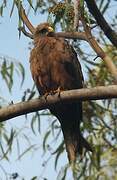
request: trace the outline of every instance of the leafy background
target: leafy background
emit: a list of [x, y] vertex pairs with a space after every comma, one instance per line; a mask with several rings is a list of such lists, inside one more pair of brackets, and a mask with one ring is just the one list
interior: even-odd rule
[[[64, 144], [59, 122], [47, 111], [35, 112], [30, 115], [26, 115], [0, 124], [0, 161], [1, 159], [0, 169], [1, 179], [50, 179], [54, 177], [57, 179], [96, 179], [117, 179], [117, 163], [116, 159], [117, 155], [117, 99], [105, 100], [83, 102], [83, 122], [81, 125], [82, 132], [94, 149], [94, 154], [84, 153], [83, 161], [79, 156], [78, 158], [74, 172], [74, 177], [73, 177], [68, 163]], [[1, 82], [0, 91], [0, 107], [21, 101], [29, 100], [39, 96], [31, 78], [28, 59], [30, 50], [33, 46], [31, 40], [26, 37], [19, 31], [17, 29], [23, 25], [21, 18], [17, 15], [17, 10], [15, 3], [19, 3], [19, 9], [22, 2], [28, 16], [31, 20], [32, 24], [36, 25], [44, 21], [48, 21], [52, 24], [56, 31], [73, 31], [73, 20], [74, 16], [73, 5], [71, 1], [37, 0], [33, 1], [29, 0], [19, 1], [21, 0], [13, 1], [1, 0], [0, 3], [0, 27], [4, 26], [6, 35], [2, 39], [1, 45], [5, 48], [4, 52], [0, 52], [0, 78]], [[100, 85], [104, 85], [113, 84], [113, 79], [103, 61], [99, 59], [91, 48], [86, 42], [77, 40], [70, 40], [70, 42], [74, 47], [77, 52], [79, 60], [80, 60], [85, 80], [85, 87], [94, 87]], [[117, 51], [110, 43], [103, 33], [101, 29], [97, 26], [95, 21], [85, 5], [85, 18], [91, 27], [95, 27], [92, 31], [96, 38], [103, 48], [112, 59], [115, 64], [117, 64]], [[96, 2], [99, 8], [111, 26], [115, 29], [117, 26], [116, 21], [117, 15], [115, 9], [116, 0], [97, 0]], [[11, 48], [10, 46], [14, 47], [8, 51], [7, 48]], [[9, 30], [9, 24], [11, 27], [11, 33]], [[82, 27], [80, 24], [80, 29], [82, 32]], [[34, 157], [34, 162], [30, 159]], [[8, 40], [9, 47], [6, 45]], [[12, 59], [12, 51], [14, 56]], [[22, 58], [18, 60], [18, 56]], [[24, 168], [25, 172], [21, 169]], [[29, 168], [31, 172], [28, 171]]]

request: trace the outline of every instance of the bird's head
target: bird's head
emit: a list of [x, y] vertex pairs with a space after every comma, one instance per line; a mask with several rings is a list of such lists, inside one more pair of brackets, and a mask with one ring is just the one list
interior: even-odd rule
[[36, 28], [34, 33], [34, 37], [40, 37], [47, 36], [51, 33], [54, 32], [53, 28], [51, 27], [49, 23], [43, 23], [39, 24]]

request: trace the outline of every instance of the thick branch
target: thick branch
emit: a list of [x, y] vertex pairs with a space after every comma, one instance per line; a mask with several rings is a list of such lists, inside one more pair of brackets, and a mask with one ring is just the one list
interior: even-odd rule
[[59, 32], [55, 33], [51, 33], [50, 36], [57, 37], [62, 37], [68, 39], [76, 39], [88, 41], [86, 36], [85, 32]]
[[115, 31], [111, 29], [111, 28], [108, 24], [103, 16], [99, 10], [94, 0], [85, 0], [89, 9], [89, 10], [96, 20], [98, 24], [104, 32], [105, 34], [113, 44], [114, 45], [117, 47], [117, 35]]
[[55, 106], [60, 103], [67, 102], [72, 102], [80, 100], [93, 100], [106, 99], [117, 98], [117, 85], [112, 85], [110, 86], [102, 86], [93, 88], [83, 89], [74, 90], [64, 91], [60, 93], [60, 97], [59, 98], [58, 94], [52, 95], [48, 95], [46, 100], [44, 97], [43, 97], [25, 102], [21, 102], [16, 104], [10, 105], [7, 107], [1, 108], [0, 111], [0, 122], [5, 121], [12, 118], [29, 113], [37, 111], [44, 109], [51, 108], [49, 107]]

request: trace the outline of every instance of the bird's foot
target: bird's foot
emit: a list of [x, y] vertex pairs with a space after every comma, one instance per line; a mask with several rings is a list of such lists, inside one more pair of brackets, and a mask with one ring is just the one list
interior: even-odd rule
[[59, 88], [55, 90], [54, 89], [53, 94], [57, 94], [56, 93], [58, 94], [58, 98], [60, 98], [60, 94], [62, 90], [61, 87], [57, 87]]
[[57, 93], [59, 98], [60, 98], [60, 94], [62, 90], [61, 89], [59, 86], [58, 89], [49, 91], [50, 92], [46, 92], [44, 95], [45, 100], [47, 101], [47, 97], [50, 95], [55, 95]]
[[47, 97], [52, 94], [50, 93], [52, 92], [46, 92], [44, 95], [45, 100], [47, 101]]

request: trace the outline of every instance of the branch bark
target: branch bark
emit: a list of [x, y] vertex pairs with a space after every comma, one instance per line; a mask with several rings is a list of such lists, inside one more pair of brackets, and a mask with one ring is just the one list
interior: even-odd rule
[[50, 36], [57, 37], [62, 37], [68, 39], [76, 39], [88, 41], [88, 40], [86, 36], [85, 32], [58, 32], [56, 33], [51, 33]]
[[37, 99], [32, 100], [25, 102], [21, 102], [16, 104], [10, 105], [6, 107], [0, 109], [0, 122], [5, 121], [12, 118], [29, 113], [45, 109], [49, 109], [49, 108], [57, 105], [58, 104], [65, 102], [69, 102], [71, 103], [80, 100], [84, 101], [89, 100], [109, 99], [113, 98], [117, 98], [117, 85], [112, 85], [108, 86], [102, 86], [91, 88], [87, 88], [75, 90], [64, 91], [60, 93], [60, 97], [59, 98], [58, 94], [52, 95], [48, 95], [46, 100], [45, 97], [41, 97]]
[[26, 31], [24, 27], [20, 27], [17, 29], [23, 33], [23, 34], [31, 39], [33, 39], [33, 34], [30, 33]]
[[83, 10], [81, 14], [81, 19], [84, 29], [87, 39], [87, 40], [95, 52], [96, 52], [98, 56], [102, 58], [105, 62], [106, 65], [110, 72], [113, 76], [116, 84], [117, 84], [117, 69], [110, 57], [107, 55], [99, 45], [98, 43], [93, 36], [91, 32], [91, 30], [89, 26], [89, 24], [88, 26], [84, 19], [84, 17]]
[[[26, 14], [21, 2], [15, 1], [17, 2], [15, 2], [18, 9], [19, 15], [21, 18], [24, 24], [25, 24], [32, 34], [34, 33], [35, 29], [31, 22], [29, 20]], [[19, 5], [19, 3], [20, 3], [20, 4]]]
[[74, 31], [78, 31], [77, 30], [79, 26], [79, 21], [80, 15], [79, 17], [80, 5], [80, 0], [73, 0], [74, 10]]
[[116, 48], [117, 46], [117, 33], [113, 30], [111, 28], [101, 13], [98, 8], [94, 0], [85, 0], [87, 4], [88, 8], [90, 12], [94, 17], [97, 22], [97, 23], [101, 28], [105, 34], [111, 42], [114, 46], [115, 45]]

